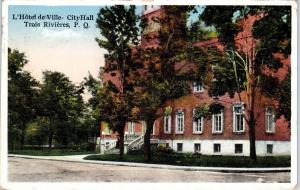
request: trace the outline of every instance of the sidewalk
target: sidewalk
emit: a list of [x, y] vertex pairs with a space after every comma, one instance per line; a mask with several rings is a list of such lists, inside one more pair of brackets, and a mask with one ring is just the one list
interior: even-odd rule
[[34, 156], [22, 155], [8, 154], [8, 157], [15, 157], [31, 159], [49, 160], [56, 161], [74, 162], [83, 163], [99, 164], [104, 165], [126, 166], [135, 167], [159, 168], [162, 169], [183, 170], [192, 171], [202, 171], [223, 172], [248, 173], [255, 173], [276, 172], [290, 172], [291, 168], [289, 167], [273, 168], [240, 168], [218, 167], [208, 167], [186, 166], [176, 166], [172, 165], [154, 164], [135, 163], [129, 162], [122, 162], [104, 161], [84, 160], [83, 158], [90, 155], [81, 155], [59, 156]]

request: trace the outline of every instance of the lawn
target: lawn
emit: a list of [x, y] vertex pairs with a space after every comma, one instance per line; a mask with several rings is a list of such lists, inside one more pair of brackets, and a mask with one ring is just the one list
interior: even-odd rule
[[61, 149], [54, 149], [48, 150], [50, 149], [35, 150], [29, 149], [26, 149], [22, 150], [18, 150], [10, 151], [7, 153], [12, 154], [28, 155], [35, 156], [61, 156], [74, 155], [91, 154], [95, 154], [95, 152], [93, 151], [84, 151]]
[[[290, 156], [277, 156], [257, 157], [257, 161], [253, 162], [249, 157], [241, 156], [214, 156], [206, 155], [186, 154], [173, 153], [169, 154], [153, 154], [152, 161], [147, 163], [154, 164], [163, 164], [185, 166], [194, 166], [217, 167], [249, 167], [253, 168], [258, 167], [290, 167]], [[115, 161], [126, 162], [132, 162], [143, 163], [144, 159], [142, 154], [138, 154], [130, 155], [131, 154], [124, 155], [124, 159], [119, 159], [119, 155], [113, 154], [108, 154], [106, 155], [93, 155], [85, 157], [84, 159], [89, 160]]]

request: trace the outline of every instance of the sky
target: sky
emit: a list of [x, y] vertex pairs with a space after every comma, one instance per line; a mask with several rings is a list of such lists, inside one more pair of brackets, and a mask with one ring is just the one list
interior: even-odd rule
[[[29, 62], [25, 67], [25, 69], [31, 72], [34, 77], [40, 81], [42, 81], [42, 71], [47, 70], [64, 72], [74, 83], [79, 83], [87, 76], [89, 71], [95, 77], [98, 75], [99, 67], [104, 65], [104, 56], [105, 50], [99, 47], [95, 40], [96, 37], [100, 37], [100, 30], [96, 26], [96, 18], [100, 8], [99, 6], [9, 6], [8, 40], [9, 47], [24, 52]], [[94, 20], [90, 21], [82, 21], [78, 23], [83, 25], [84, 22], [88, 22], [89, 28], [85, 30], [82, 25], [80, 28], [38, 27], [25, 27], [24, 20], [13, 20], [13, 14], [20, 14], [39, 15], [56, 14], [61, 16], [64, 18], [61, 22], [68, 23], [72, 26], [74, 25], [74, 21], [69, 21], [66, 19], [67, 15], [94, 15]], [[136, 10], [140, 11], [141, 7]]]
[[[15, 49], [25, 53], [28, 63], [24, 69], [31, 72], [33, 77], [42, 82], [42, 72], [46, 70], [63, 72], [72, 81], [76, 84], [79, 84], [90, 72], [94, 77], [98, 77], [99, 67], [104, 66], [104, 55], [106, 51], [98, 46], [95, 40], [96, 37], [100, 37], [100, 30], [96, 26], [96, 18], [101, 6], [40, 6], [18, 5], [9, 5], [8, 34], [8, 44], [11, 49]], [[38, 20], [27, 20], [13, 19], [13, 16], [17, 17], [19, 14], [30, 15], [58, 15], [65, 18], [59, 22], [70, 24], [71, 28], [54, 27], [25, 27], [24, 21], [29, 21], [33, 23], [38, 22], [42, 26], [44, 21]], [[94, 15], [94, 20], [88, 21], [78, 21], [80, 27], [73, 27], [75, 21], [70, 21], [66, 19], [68, 15]], [[141, 6], [137, 6], [136, 13], [141, 14], [143, 7]], [[87, 22], [89, 28], [85, 29], [84, 30], [83, 23]], [[197, 16], [192, 16], [189, 20], [195, 20]]]

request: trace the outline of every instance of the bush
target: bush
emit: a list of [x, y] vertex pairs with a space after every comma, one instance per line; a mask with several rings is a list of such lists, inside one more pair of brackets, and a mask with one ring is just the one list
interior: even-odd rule
[[142, 148], [138, 149], [129, 149], [127, 153], [129, 155], [142, 155], [144, 153], [144, 149]]

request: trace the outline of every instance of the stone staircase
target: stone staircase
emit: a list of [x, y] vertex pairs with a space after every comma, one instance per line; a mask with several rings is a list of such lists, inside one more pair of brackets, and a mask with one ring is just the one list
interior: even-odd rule
[[[144, 143], [144, 135], [125, 135], [124, 140], [124, 153], [127, 153], [128, 150], [134, 150], [142, 148], [142, 147]], [[103, 146], [103, 154], [119, 154], [119, 149], [116, 148], [117, 144], [117, 141], [115, 141], [111, 143]]]

